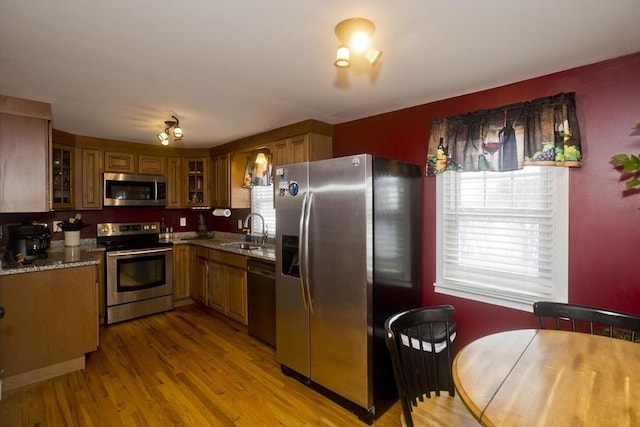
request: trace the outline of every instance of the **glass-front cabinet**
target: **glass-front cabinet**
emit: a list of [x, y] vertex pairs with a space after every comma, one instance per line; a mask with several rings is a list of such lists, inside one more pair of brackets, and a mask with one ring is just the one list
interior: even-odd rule
[[207, 158], [186, 158], [186, 182], [187, 190], [185, 194], [187, 196], [185, 206], [190, 207], [208, 207], [210, 203], [209, 186], [209, 164]]
[[74, 208], [74, 181], [73, 177], [74, 169], [74, 148], [64, 145], [54, 144], [52, 152], [52, 200], [54, 209], [70, 209]]

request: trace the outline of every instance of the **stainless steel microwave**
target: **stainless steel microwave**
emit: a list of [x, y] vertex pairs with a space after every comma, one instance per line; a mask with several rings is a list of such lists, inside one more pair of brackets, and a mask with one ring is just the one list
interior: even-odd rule
[[104, 195], [103, 206], [166, 206], [166, 194], [167, 190], [166, 177], [159, 175], [147, 175], [116, 173], [104, 173], [104, 184], [103, 193]]

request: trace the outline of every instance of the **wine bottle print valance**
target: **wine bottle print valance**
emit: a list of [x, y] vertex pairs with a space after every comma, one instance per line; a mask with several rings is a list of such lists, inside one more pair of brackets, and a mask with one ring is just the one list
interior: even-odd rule
[[528, 165], [547, 165], [571, 167], [579, 167], [582, 159], [579, 128], [576, 113], [574, 93], [563, 93], [516, 104], [437, 119], [432, 122], [430, 134], [426, 166], [427, 175], [432, 176], [445, 170], [468, 171], [507, 171], [520, 169]]

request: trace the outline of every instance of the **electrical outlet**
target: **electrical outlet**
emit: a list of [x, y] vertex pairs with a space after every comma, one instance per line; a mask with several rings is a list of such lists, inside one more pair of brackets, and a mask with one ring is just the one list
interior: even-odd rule
[[241, 219], [238, 219], [237, 223], [237, 227], [238, 229], [242, 229], [243, 227], [243, 223]]
[[58, 232], [62, 231], [60, 227], [59, 226], [62, 222], [63, 221], [55, 220], [53, 222], [53, 232]]
[[187, 221], [186, 217], [180, 217], [179, 223], [181, 227], [185, 227], [187, 225]]

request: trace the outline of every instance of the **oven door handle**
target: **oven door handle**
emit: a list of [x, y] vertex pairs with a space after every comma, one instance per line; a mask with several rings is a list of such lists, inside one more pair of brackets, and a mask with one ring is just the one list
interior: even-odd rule
[[171, 247], [167, 248], [150, 249], [136, 250], [125, 250], [121, 251], [107, 252], [107, 255], [111, 257], [127, 255], [144, 255], [156, 253], [167, 252], [171, 251], [174, 249]]

